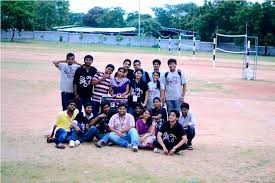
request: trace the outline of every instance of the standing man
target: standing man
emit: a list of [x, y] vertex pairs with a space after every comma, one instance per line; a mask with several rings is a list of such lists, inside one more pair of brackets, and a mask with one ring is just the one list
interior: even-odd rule
[[118, 113], [114, 114], [111, 118], [108, 124], [110, 132], [109, 137], [110, 140], [114, 143], [122, 147], [129, 148], [130, 148], [135, 152], [139, 151], [138, 150], [139, 140], [139, 136], [135, 127], [135, 122], [134, 118], [131, 114], [127, 113], [126, 112], [126, 105], [122, 103], [118, 105]]
[[134, 68], [134, 72], [138, 70], [139, 69], [143, 70], [142, 71], [142, 80], [148, 83], [150, 82], [150, 78], [148, 72], [142, 69], [141, 68], [141, 64], [140, 60], [134, 60], [133, 64]]
[[184, 102], [184, 99], [186, 91], [186, 80], [185, 76], [182, 72], [176, 71], [177, 61], [174, 59], [172, 58], [168, 60], [168, 64], [170, 71], [165, 73], [165, 78], [166, 98], [166, 102], [168, 111], [176, 110], [180, 111], [180, 106], [181, 102]]
[[160, 73], [160, 77], [159, 79], [160, 83], [164, 84], [165, 81], [163, 80], [165, 79], [164, 75], [165, 73], [161, 71], [160, 72], [161, 61], [159, 59], [155, 59], [152, 61], [153, 67], [153, 71], [149, 72], [150, 81], [153, 81], [153, 72], [158, 72]]
[[73, 80], [75, 73], [78, 67], [80, 67], [80, 64], [75, 61], [75, 55], [72, 53], [68, 53], [65, 61], [53, 61], [54, 66], [60, 70], [60, 82], [61, 98], [63, 111], [67, 109], [67, 102], [73, 99], [74, 99]]
[[97, 70], [95, 67], [91, 66], [91, 65], [93, 61], [93, 57], [90, 55], [86, 55], [84, 58], [84, 65], [83, 65], [76, 70], [73, 82], [74, 86], [74, 92], [75, 98], [77, 101], [77, 108], [80, 112], [82, 108], [86, 102], [87, 103], [91, 103], [92, 89], [92, 79], [95, 74], [96, 74]]
[[172, 155], [176, 153], [177, 155], [177, 153], [181, 154], [180, 151], [186, 149], [187, 147], [187, 139], [184, 131], [182, 127], [178, 122], [179, 117], [180, 113], [176, 110], [172, 110], [170, 113], [169, 117], [168, 122], [163, 123], [157, 135], [157, 139], [158, 140], [154, 141], [154, 146], [156, 147], [154, 150], [155, 153], [163, 153], [166, 155]]
[[107, 96], [111, 85], [110, 83], [111, 77], [111, 75], [114, 70], [114, 65], [110, 64], [108, 64], [105, 69], [105, 73], [101, 72], [96, 73], [92, 80], [93, 89], [92, 96], [93, 113], [94, 116], [98, 115], [100, 106], [101, 100], [103, 96]]
[[195, 123], [195, 117], [193, 113], [189, 111], [189, 104], [184, 102], [181, 105], [181, 110], [182, 114], [179, 119], [179, 123], [181, 124], [184, 129], [184, 130], [187, 135], [188, 143], [188, 150], [193, 150], [192, 143], [192, 139], [194, 138], [195, 134], [195, 127], [194, 129]]

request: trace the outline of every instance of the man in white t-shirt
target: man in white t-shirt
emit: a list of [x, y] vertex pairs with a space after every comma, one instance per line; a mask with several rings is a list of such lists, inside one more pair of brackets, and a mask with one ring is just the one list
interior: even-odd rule
[[166, 98], [167, 109], [170, 113], [171, 110], [176, 110], [180, 111], [180, 104], [185, 101], [184, 100], [186, 89], [186, 79], [184, 73], [180, 72], [176, 70], [177, 62], [175, 59], [172, 58], [168, 60], [168, 64], [170, 71], [166, 73], [165, 74], [165, 78]]
[[60, 71], [61, 76], [60, 81], [61, 98], [62, 102], [62, 106], [63, 110], [66, 110], [67, 108], [67, 102], [74, 99], [73, 81], [75, 72], [76, 70], [81, 64], [77, 63], [75, 60], [75, 55], [72, 53], [68, 53], [65, 61], [53, 61], [53, 63]]
[[164, 84], [164, 80], [165, 80], [164, 76], [165, 72], [160, 71], [161, 61], [159, 59], [155, 59], [152, 61], [153, 67], [153, 71], [149, 71], [148, 73], [150, 78], [150, 81], [153, 81], [153, 72], [157, 71], [158, 72], [160, 73], [160, 77], [159, 79], [160, 83]]

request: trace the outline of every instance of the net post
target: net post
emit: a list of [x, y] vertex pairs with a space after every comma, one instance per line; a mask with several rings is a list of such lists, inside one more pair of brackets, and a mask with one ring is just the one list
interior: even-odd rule
[[158, 43], [158, 51], [160, 55], [160, 49], [161, 45], [160, 42], [161, 38], [159, 36]]
[[181, 34], [179, 34], [179, 39], [178, 50], [178, 54], [180, 60], [181, 57]]
[[192, 57], [194, 61], [195, 57], [195, 44], [196, 38], [193, 32], [193, 57]]
[[215, 67], [215, 61], [216, 57], [215, 59], [216, 49], [216, 38], [213, 38], [213, 58], [212, 67]]
[[170, 46], [171, 42], [171, 38], [169, 36], [169, 49], [168, 47], [169, 56], [171, 53], [171, 47]]

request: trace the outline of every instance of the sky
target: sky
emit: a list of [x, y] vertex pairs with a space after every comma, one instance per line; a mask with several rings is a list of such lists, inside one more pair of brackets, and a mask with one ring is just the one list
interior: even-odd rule
[[[126, 11], [126, 13], [134, 12], [139, 10], [139, 1], [140, 1], [140, 10], [141, 14], [149, 14], [153, 15], [153, 11], [150, 9], [153, 7], [162, 7], [166, 4], [173, 5], [177, 4], [193, 2], [200, 6], [201, 5], [203, 5], [203, 0], [70, 0], [70, 10], [75, 13], [79, 13], [84, 12], [82, 13], [87, 13], [87, 11], [95, 6], [104, 7], [102, 8], [121, 7]], [[248, 1], [261, 3], [265, 0], [250, 0]]]

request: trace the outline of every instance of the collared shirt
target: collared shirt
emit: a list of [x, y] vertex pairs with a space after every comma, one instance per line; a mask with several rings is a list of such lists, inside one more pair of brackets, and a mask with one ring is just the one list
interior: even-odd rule
[[196, 121], [195, 117], [193, 113], [188, 111], [186, 118], [185, 116], [184, 118], [181, 114], [179, 118], [179, 122], [183, 127], [186, 126], [187, 126], [187, 124], [191, 126], [195, 126], [195, 121]]
[[127, 113], [122, 117], [120, 117], [118, 113], [117, 113], [113, 115], [110, 120], [108, 124], [108, 126], [114, 128], [115, 130], [119, 130], [119, 131], [132, 126], [134, 127], [135, 126], [135, 122], [134, 118], [131, 114]]
[[57, 129], [62, 128], [66, 130], [66, 131], [70, 131], [71, 124], [73, 120], [74, 120], [77, 115], [79, 111], [76, 109], [75, 109], [71, 118], [68, 116], [67, 111], [68, 110], [63, 111], [59, 113], [58, 114], [56, 119], [56, 123]]

